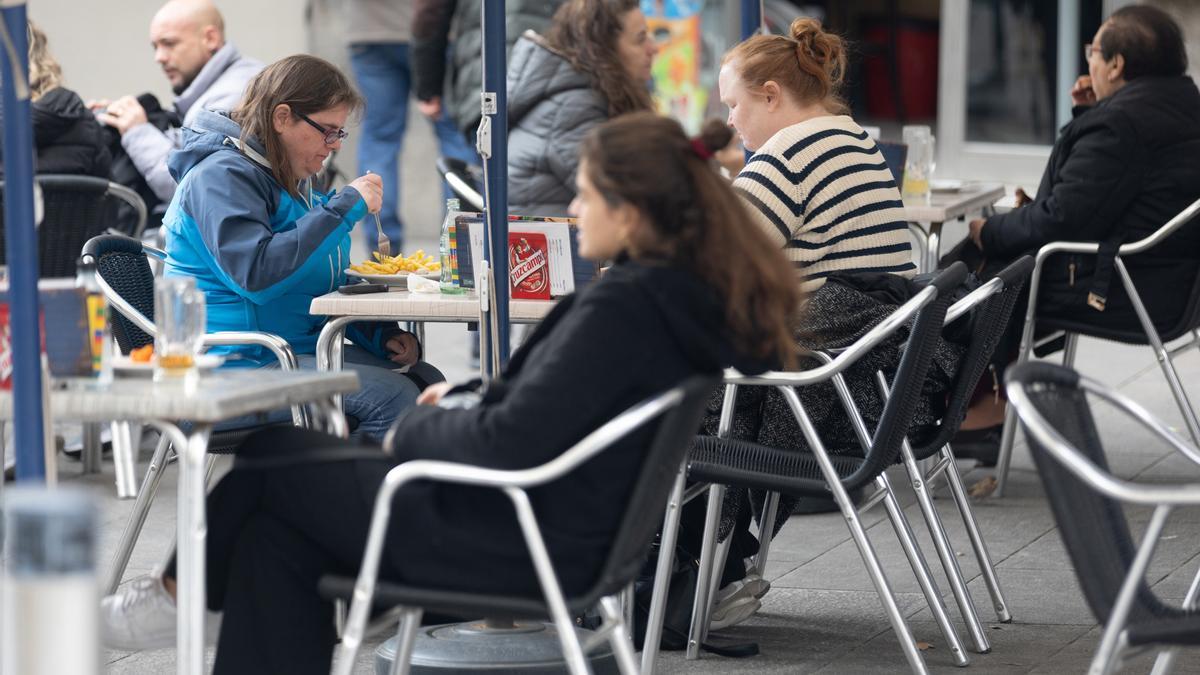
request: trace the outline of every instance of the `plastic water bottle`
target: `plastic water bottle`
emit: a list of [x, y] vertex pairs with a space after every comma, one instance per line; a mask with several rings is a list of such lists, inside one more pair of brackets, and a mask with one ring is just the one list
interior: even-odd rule
[[455, 219], [461, 210], [460, 201], [456, 198], [448, 198], [446, 208], [446, 215], [443, 222], [440, 235], [440, 291], [445, 294], [462, 294], [464, 290], [458, 277], [457, 246]]

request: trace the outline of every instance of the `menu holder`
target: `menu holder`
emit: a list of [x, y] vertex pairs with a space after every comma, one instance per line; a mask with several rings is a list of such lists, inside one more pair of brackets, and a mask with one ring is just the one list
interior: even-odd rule
[[[598, 272], [596, 264], [578, 259], [573, 219], [541, 218], [510, 216], [509, 228], [510, 238], [515, 234], [538, 235], [545, 240], [545, 256], [548, 269], [549, 297], [559, 297], [572, 293], [582, 284], [595, 277]], [[476, 288], [474, 261], [483, 259], [483, 243], [485, 224], [481, 215], [464, 213], [456, 216], [454, 229], [456, 241], [451, 244], [456, 253], [460, 282], [464, 288]], [[510, 279], [520, 261], [514, 261], [510, 255]], [[533, 237], [540, 243], [541, 238]], [[513, 297], [523, 297], [514, 293]]]

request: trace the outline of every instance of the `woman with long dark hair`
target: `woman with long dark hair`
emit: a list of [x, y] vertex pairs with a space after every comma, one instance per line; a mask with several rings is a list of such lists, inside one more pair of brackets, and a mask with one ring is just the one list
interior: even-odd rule
[[579, 165], [579, 143], [594, 126], [617, 115], [653, 108], [648, 88], [656, 46], [648, 31], [638, 0], [569, 0], [559, 9], [544, 36], [528, 30], [513, 48], [508, 77], [509, 131], [508, 158], [508, 194], [510, 211], [524, 215], [563, 216], [575, 194], [575, 174]]
[[[214, 673], [285, 672], [292, 674], [327, 672], [335, 639], [331, 603], [317, 596], [317, 579], [324, 574], [356, 575], [361, 562], [375, 493], [387, 472], [399, 462], [430, 458], [504, 469], [532, 467], [548, 461], [630, 406], [699, 373], [717, 374], [728, 365], [750, 373], [791, 363], [795, 349], [791, 332], [799, 297], [791, 272], [779, 250], [747, 224], [749, 217], [727, 182], [714, 173], [676, 122], [649, 114], [624, 116], [595, 128], [584, 142], [572, 212], [579, 220], [581, 254], [591, 259], [617, 261], [601, 279], [575, 295], [564, 298], [513, 357], [503, 375], [484, 389], [435, 385], [396, 423], [393, 443], [375, 459], [360, 457], [260, 470], [236, 467], [209, 495], [208, 609], [224, 612]], [[472, 591], [495, 587], [498, 579], [511, 593], [541, 594], [512, 509], [501, 493], [460, 486], [423, 484], [399, 492], [381, 565], [381, 579]], [[602, 563], [654, 429], [646, 428], [628, 436], [570, 475], [531, 493], [549, 550], [567, 595], [588, 587]], [[131, 649], [168, 645], [174, 623], [173, 569], [105, 602], [105, 630], [109, 641]], [[310, 448], [348, 447], [343, 441], [310, 431], [291, 428], [263, 432], [244, 443], [239, 456], [284, 458]], [[459, 393], [480, 398], [475, 406], [438, 407], [439, 401]]]

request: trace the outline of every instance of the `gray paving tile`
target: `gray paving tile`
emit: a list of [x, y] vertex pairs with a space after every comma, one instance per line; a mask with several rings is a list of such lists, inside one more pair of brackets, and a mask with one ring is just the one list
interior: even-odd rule
[[[1093, 657], [1102, 635], [1102, 628], [1094, 627], [1085, 634], [1068, 644], [1056, 654], [1037, 666], [1031, 673], [1038, 675], [1055, 675], [1066, 672], [1085, 672]], [[1173, 672], [1180, 675], [1200, 675], [1200, 649], [1180, 650], [1175, 663]], [[1129, 673], [1150, 673], [1156, 657], [1153, 653], [1128, 658], [1120, 672]]]

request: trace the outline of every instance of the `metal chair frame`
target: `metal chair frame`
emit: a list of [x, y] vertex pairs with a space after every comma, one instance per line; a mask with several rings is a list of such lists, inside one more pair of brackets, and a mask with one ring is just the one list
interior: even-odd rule
[[[1194, 443], [1200, 444], [1200, 420], [1190, 402], [1172, 360], [1173, 354], [1200, 342], [1200, 334], [1192, 330], [1197, 339], [1176, 350], [1166, 349], [1122, 259], [1145, 252], [1161, 243], [1200, 214], [1200, 200], [1197, 200], [1149, 236], [1137, 241], [1120, 245], [1114, 265], [1146, 336], [1146, 343], [1151, 346]], [[1037, 304], [1042, 270], [1047, 259], [1054, 254], [1067, 253], [1098, 255], [1099, 243], [1069, 242], [1054, 242], [1041, 247], [1038, 252], [1030, 286], [1029, 298], [1017, 364], [1028, 362], [1033, 352]], [[993, 495], [1002, 496], [1007, 485], [1017, 424], [1016, 413], [1010, 407], [1006, 413], [997, 465], [998, 483]], [[1070, 367], [1074, 364], [1079, 333], [1067, 333], [1063, 359], [1063, 365]]]
[[466, 170], [467, 164], [461, 160], [457, 160], [453, 158], [440, 157], [435, 161], [438, 171], [458, 198], [467, 203], [463, 205], [480, 212], [484, 210], [484, 199], [477, 186], [468, 182], [459, 172]]
[[[1047, 454], [1095, 491], [1117, 502], [1155, 507], [1151, 519], [1145, 530], [1118, 594], [1089, 669], [1089, 675], [1108, 675], [1120, 668], [1123, 656], [1131, 651], [1127, 631], [1128, 619], [1169, 515], [1176, 506], [1200, 506], [1200, 483], [1169, 484], [1141, 482], [1119, 478], [1094, 463], [1070, 442], [1044, 417], [1030, 398], [1028, 391], [1038, 386], [1037, 374], [1019, 365], [1010, 371], [1006, 379], [1009, 402], [1024, 429]], [[1186, 442], [1137, 402], [1094, 380], [1078, 374], [1078, 388], [1109, 403], [1200, 467], [1200, 450]], [[1185, 611], [1200, 611], [1200, 570], [1191, 583], [1182, 605]], [[1176, 648], [1160, 649], [1152, 674], [1165, 675], [1172, 670]]]
[[[585, 654], [606, 639], [611, 643], [619, 668], [626, 675], [639, 672], [627, 620], [616, 594], [599, 598], [604, 622], [591, 638], [582, 643], [578, 639], [569, 609], [526, 490], [557, 480], [585, 463], [614, 443], [650, 421], [667, 415], [685, 400], [685, 388], [680, 386], [659, 394], [632, 407], [590, 433], [559, 456], [539, 466], [520, 470], [500, 470], [441, 461], [417, 460], [402, 463], [388, 472], [376, 497], [362, 565], [353, 589], [352, 602], [333, 668], [334, 675], [350, 675], [367, 626], [368, 615], [375, 589], [394, 495], [402, 486], [417, 480], [489, 487], [503, 491], [512, 502], [545, 598], [545, 606], [556, 628], [568, 671], [575, 675], [591, 673]], [[397, 637], [397, 645], [392, 673], [407, 673], [417, 630], [423, 610], [418, 607], [404, 607]]]
[[[950, 621], [927, 564], [885, 474], [875, 478], [876, 491], [858, 508], [849, 497], [839, 474], [794, 388], [831, 380], [865, 450], [870, 451], [873, 441], [852, 399], [842, 373], [937, 298], [938, 290], [930, 285], [836, 356], [812, 354], [823, 363], [814, 369], [792, 372], [771, 372], [749, 377], [730, 369], [725, 375], [726, 390], [717, 436], [727, 438], [733, 421], [738, 386], [777, 386], [791, 410], [833, 496], [839, 506], [913, 673], [929, 672], [891, 590], [890, 585], [859, 516], [883, 501], [897, 536], [958, 665], [966, 665], [970, 662]], [[726, 486], [713, 483], [708, 489], [707, 515], [687, 651], [689, 661], [698, 657], [700, 645], [706, 639], [718, 575], [714, 571], [727, 551], [728, 539], [720, 551], [715, 540]], [[682, 504], [703, 492], [703, 483], [684, 490], [686, 462], [676, 481], [664, 518], [663, 535], [643, 650], [643, 673], [653, 673], [665, 610], [665, 598]], [[760, 571], [764, 569], [771, 540], [767, 532], [772, 528], [779, 495], [773, 493], [764, 506], [763, 539], [756, 561]]]
[[[159, 440], [142, 482], [136, 493], [136, 499], [133, 509], [114, 554], [108, 578], [104, 590], [106, 595], [115, 592], [119, 585], [145, 521], [162, 477], [162, 472], [168, 460], [171, 443], [164, 434]], [[285, 339], [269, 333], [245, 331], [224, 331], [204, 335], [202, 346], [258, 345], [267, 349], [278, 359], [281, 370], [292, 371], [298, 368], [297, 357]], [[113, 422], [113, 456], [118, 489], [132, 487], [136, 468], [135, 445], [140, 436], [140, 426], [126, 421]], [[96, 280], [110, 306], [137, 328], [153, 338], [156, 334], [154, 322], [144, 315], [110, 285], [99, 272], [94, 272]], [[143, 254], [164, 261], [166, 252], [122, 235], [101, 235], [86, 243], [80, 260], [94, 271], [98, 258], [97, 247], [107, 237], [119, 237], [130, 240], [130, 247], [139, 247]], [[293, 423], [299, 426], [310, 426], [308, 412], [301, 406], [292, 406]], [[209, 474], [211, 475], [213, 457], [210, 455]]]

